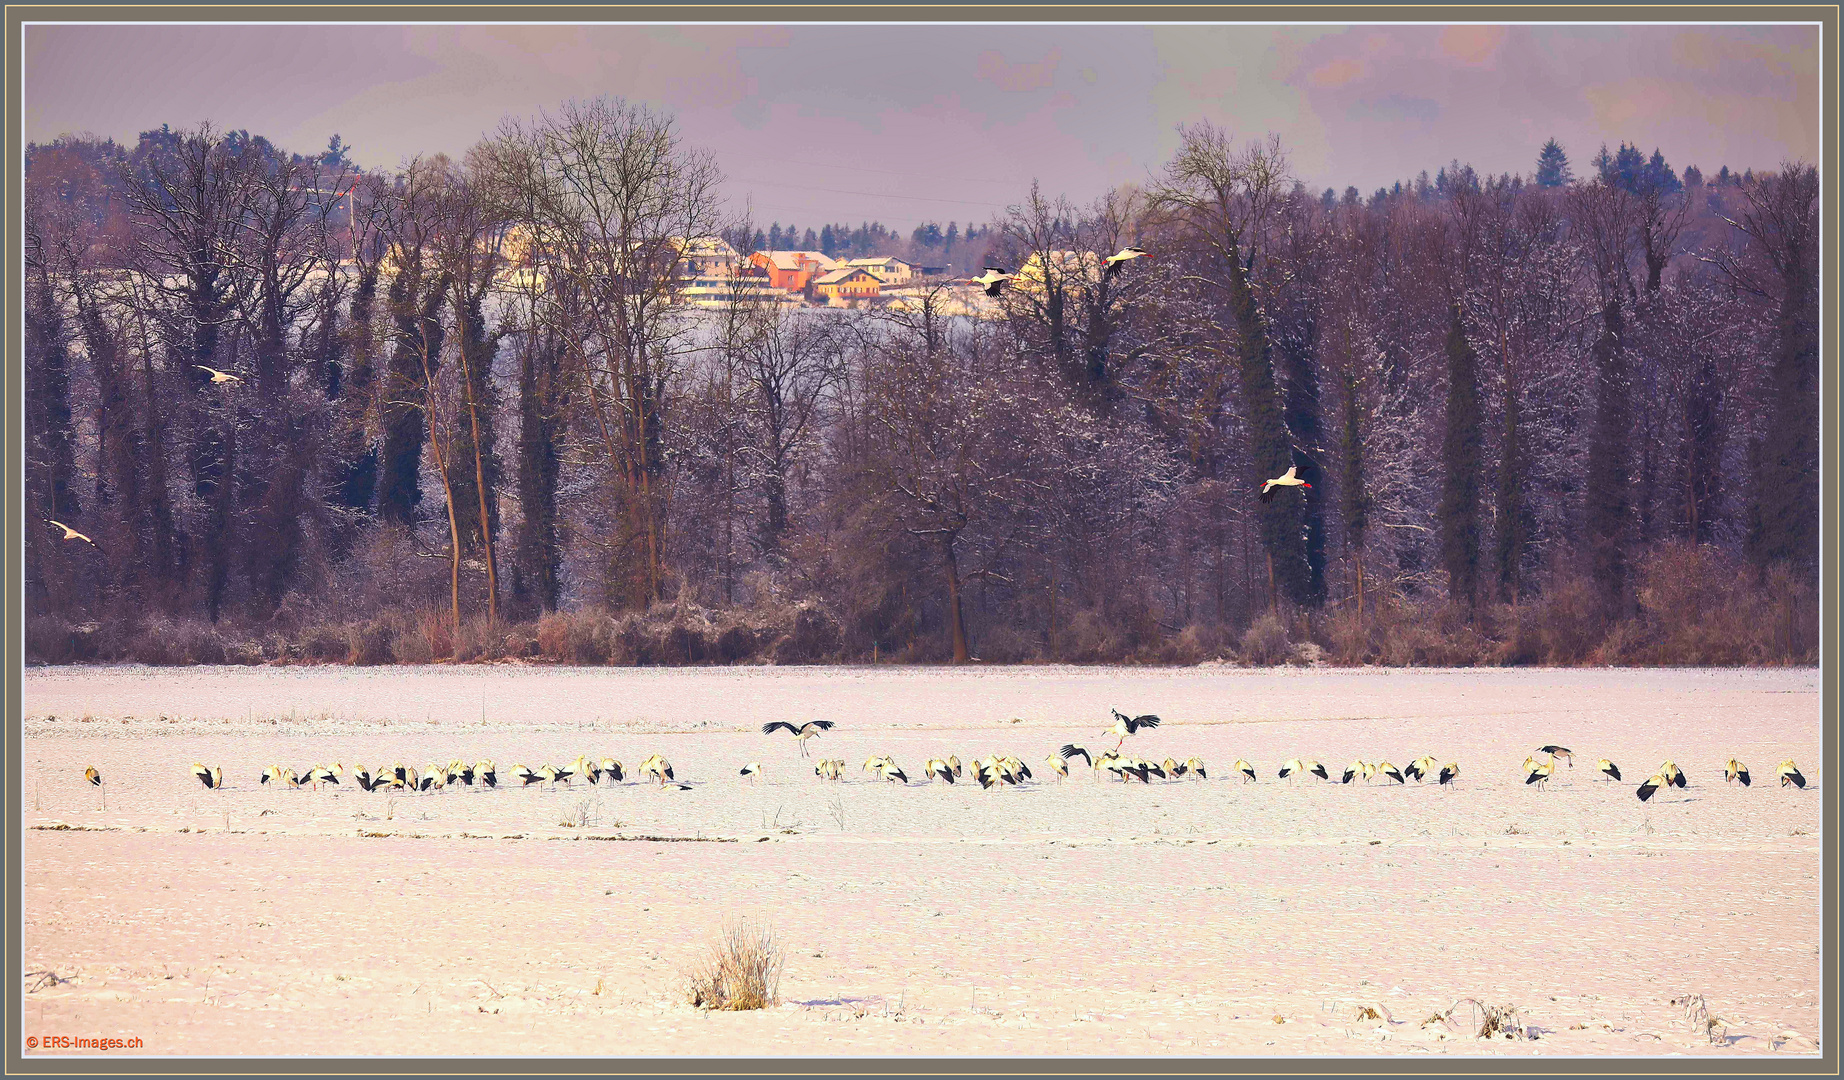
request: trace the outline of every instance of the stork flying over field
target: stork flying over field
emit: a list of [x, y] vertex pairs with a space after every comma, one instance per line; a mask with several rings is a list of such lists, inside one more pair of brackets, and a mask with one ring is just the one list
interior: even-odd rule
[[779, 721], [763, 724], [762, 733], [769, 734], [784, 728], [797, 739], [802, 757], [807, 756], [806, 742], [820, 733], [829, 730], [834, 726], [834, 722], [823, 720], [814, 720], [798, 727], [788, 722]]
[[209, 381], [214, 384], [233, 383], [242, 383], [243, 379], [235, 375], [202, 365], [193, 365], [198, 369], [207, 371], [211, 377]]
[[1269, 479], [1263, 482], [1259, 495], [1260, 500], [1265, 503], [1272, 501], [1274, 489], [1278, 487], [1301, 487], [1309, 489], [1313, 485], [1297, 476], [1297, 466], [1290, 465], [1287, 471], [1279, 477]]

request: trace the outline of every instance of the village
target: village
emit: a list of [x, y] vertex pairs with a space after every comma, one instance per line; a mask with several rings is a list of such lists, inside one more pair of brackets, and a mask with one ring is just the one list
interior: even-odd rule
[[708, 236], [677, 242], [681, 255], [678, 268], [679, 301], [694, 308], [716, 309], [738, 301], [776, 302], [791, 306], [854, 308], [885, 306], [900, 309], [932, 293], [944, 314], [991, 317], [1001, 310], [971, 279], [972, 268], [918, 265], [889, 255], [838, 260], [816, 250], [757, 250], [745, 255], [722, 237]]

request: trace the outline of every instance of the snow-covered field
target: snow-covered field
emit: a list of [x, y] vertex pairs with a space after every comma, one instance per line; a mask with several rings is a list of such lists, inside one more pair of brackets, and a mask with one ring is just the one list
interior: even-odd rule
[[[1819, 679], [1816, 671], [1406, 671], [1066, 668], [960, 670], [883, 668], [567, 669], [507, 665], [458, 668], [36, 668], [25, 672], [22, 774], [24, 1033], [55, 1046], [60, 1037], [138, 1038], [149, 1055], [741, 1055], [1812, 1054], [1820, 1028], [1821, 822]], [[690, 791], [640, 784], [367, 795], [349, 783], [354, 765], [493, 758], [511, 786], [511, 767], [608, 754], [631, 766], [663, 752]], [[683, 1001], [680, 976], [732, 915], [769, 922], [787, 949], [780, 1006], [758, 1013], [703, 1014]], [[1099, 750], [1114, 706], [1165, 720], [1127, 742], [1143, 758], [1205, 758], [1209, 779], [1103, 784], [1079, 764], [1061, 784], [1041, 764], [1070, 740]], [[1462, 766], [1455, 786], [1276, 781], [1284, 758], [1406, 762], [1425, 753]], [[925, 758], [1016, 754], [1038, 782], [995, 790], [920, 781]], [[812, 753], [848, 761], [845, 783], [821, 782], [786, 733], [760, 734], [766, 720], [834, 719]], [[349, 775], [339, 789], [269, 790], [260, 769], [341, 761]], [[1529, 1039], [1479, 1041], [1464, 999], [1517, 1009]], [[1547, 791], [1523, 785], [1519, 762], [1551, 741], [1576, 751]], [[1633, 788], [1669, 757], [1690, 783], [1641, 805]], [[877, 782], [859, 766], [874, 753], [892, 753], [913, 779], [907, 788]], [[1694, 1030], [1677, 998], [1698, 994], [1721, 1027]], [[1790, 756], [1811, 781], [1804, 791], [1780, 788], [1773, 767]], [[223, 768], [225, 790], [207, 791], [188, 772], [193, 761]], [[1731, 755], [1753, 768], [1751, 789], [1723, 783]], [[1256, 764], [1260, 781], [1246, 786], [1228, 767], [1238, 757]], [[1592, 764], [1615, 760], [1626, 781], [1600, 783]], [[753, 760], [767, 772], [758, 786], [737, 776]]]

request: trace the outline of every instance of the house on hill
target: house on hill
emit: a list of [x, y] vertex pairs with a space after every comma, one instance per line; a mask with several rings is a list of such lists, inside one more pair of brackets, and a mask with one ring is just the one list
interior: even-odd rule
[[819, 276], [837, 268], [839, 264], [821, 251], [757, 251], [750, 256], [751, 262], [767, 271], [770, 284], [776, 288], [797, 292], [803, 291], [809, 283]]
[[869, 257], [848, 260], [840, 265], [860, 267], [870, 271], [886, 284], [893, 285], [906, 285], [916, 276], [918, 268], [913, 264], [891, 257]]
[[692, 278], [731, 273], [743, 260], [741, 254], [724, 239], [714, 236], [702, 236], [689, 239], [674, 237], [671, 242], [679, 256], [678, 277]]
[[877, 276], [863, 266], [845, 265], [830, 271], [814, 279], [814, 290], [832, 306], [840, 306], [855, 300], [874, 300], [879, 296], [884, 282]]

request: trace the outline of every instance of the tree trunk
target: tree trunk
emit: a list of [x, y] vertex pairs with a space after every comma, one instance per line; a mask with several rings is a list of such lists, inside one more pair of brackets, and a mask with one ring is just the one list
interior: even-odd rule
[[966, 663], [970, 658], [968, 640], [964, 622], [962, 588], [954, 546], [954, 538], [950, 535], [943, 543], [949, 598], [949, 620], [954, 663]]

